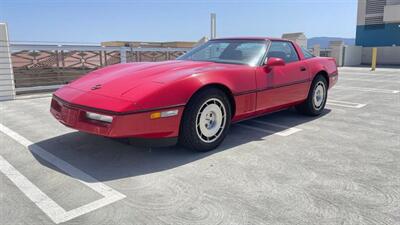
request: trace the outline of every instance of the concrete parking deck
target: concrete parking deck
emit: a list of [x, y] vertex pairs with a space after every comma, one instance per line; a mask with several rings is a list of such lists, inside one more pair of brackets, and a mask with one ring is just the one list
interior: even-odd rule
[[22, 96], [14, 101], [0, 102], [0, 224], [108, 224], [253, 224], [400, 224], [400, 69], [379, 69], [372, 73], [366, 68], [341, 68], [338, 85], [331, 90], [327, 107], [322, 116], [314, 118], [299, 115], [293, 110], [287, 110], [233, 125], [227, 138], [217, 150], [207, 153], [196, 153], [177, 147], [148, 149], [131, 146], [105, 138], [74, 131], [59, 124], [49, 113], [50, 96], [46, 95]]

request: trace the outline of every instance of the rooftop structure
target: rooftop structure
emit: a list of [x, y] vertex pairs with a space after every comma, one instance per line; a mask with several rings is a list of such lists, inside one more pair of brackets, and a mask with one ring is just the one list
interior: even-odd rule
[[367, 47], [390, 46], [400, 46], [400, 0], [359, 0], [358, 3], [357, 29], [356, 34], [356, 45]]

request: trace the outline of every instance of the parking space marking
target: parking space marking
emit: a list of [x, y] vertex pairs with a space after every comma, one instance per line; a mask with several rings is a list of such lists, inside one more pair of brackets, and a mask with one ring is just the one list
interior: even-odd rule
[[257, 127], [244, 124], [240, 123], [239, 126], [257, 131], [271, 134], [275, 134], [281, 136], [288, 136], [293, 134], [302, 130], [303, 129], [293, 127], [289, 127], [277, 124], [253, 119], [254, 120], [250, 120], [250, 122], [258, 123], [258, 124], [275, 127], [282, 129], [285, 129], [281, 131], [276, 131], [264, 128]]
[[0, 123], [0, 131], [16, 141], [28, 149], [34, 154], [60, 169], [72, 177], [77, 178], [78, 181], [105, 197], [69, 211], [66, 211], [21, 174], [10, 164], [2, 157], [0, 155], [0, 170], [33, 202], [56, 224], [67, 221], [113, 203], [126, 197], [125, 195], [100, 182], [94, 178], [82, 171], [63, 160], [46, 151], [38, 145], [37, 145]]
[[375, 72], [371, 73], [355, 72], [343, 71], [339, 71], [339, 77], [340, 75], [347, 76], [360, 76], [379, 77], [389, 77], [387, 78], [394, 77], [398, 77], [398, 74], [396, 73], [377, 73]]
[[65, 210], [62, 208], [45, 194], [25, 177], [9, 163], [0, 155], [0, 171], [14, 183], [23, 193], [43, 211], [47, 214], [55, 215], [59, 215], [65, 213]]
[[333, 100], [328, 99], [327, 103], [325, 104], [331, 105], [344, 107], [353, 108], [357, 108], [357, 109], [365, 107], [367, 104], [356, 103], [350, 102], [345, 101]]
[[400, 83], [400, 81], [395, 80], [391, 80], [377, 79], [368, 79], [356, 78], [352, 78], [344, 77], [346, 78], [341, 77], [340, 80], [343, 81], [354, 81], [371, 82], [381, 82], [396, 83]]
[[26, 100], [30, 99], [45, 98], [49, 98], [53, 95], [50, 93], [51, 94], [47, 93], [46, 93], [44, 94], [38, 94], [26, 95], [16, 96], [16, 100]]
[[369, 92], [382, 93], [393, 94], [400, 93], [400, 90], [381, 89], [373, 88], [356, 87], [342, 86], [341, 86], [335, 86], [334, 89], [345, 90], [349, 90], [364, 91]]

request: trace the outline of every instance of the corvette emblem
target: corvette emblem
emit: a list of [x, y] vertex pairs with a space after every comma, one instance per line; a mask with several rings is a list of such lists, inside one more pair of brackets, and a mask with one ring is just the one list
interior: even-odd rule
[[101, 88], [103, 86], [100, 84], [98, 84], [94, 86], [90, 89], [92, 90], [96, 90]]

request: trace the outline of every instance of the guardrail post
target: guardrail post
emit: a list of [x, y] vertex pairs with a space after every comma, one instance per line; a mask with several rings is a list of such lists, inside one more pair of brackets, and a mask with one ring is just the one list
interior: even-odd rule
[[7, 30], [7, 25], [4, 23], [0, 23], [0, 100], [10, 100], [15, 99], [15, 88], [13, 70], [11, 58], [10, 47]]
[[120, 50], [120, 57], [121, 63], [127, 63], [127, 59], [126, 54], [127, 51], [125, 47], [121, 47]]
[[371, 67], [371, 71], [375, 71], [377, 62], [377, 48], [375, 47], [373, 48], [372, 49], [372, 58]]

